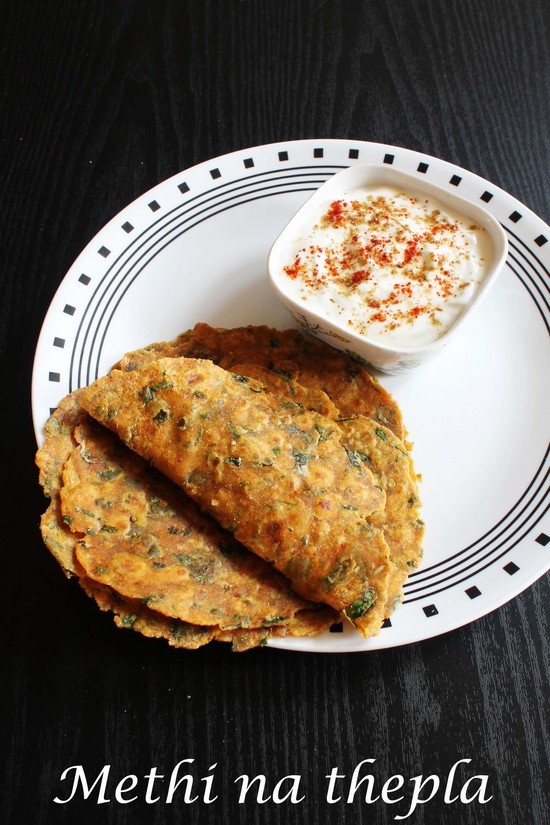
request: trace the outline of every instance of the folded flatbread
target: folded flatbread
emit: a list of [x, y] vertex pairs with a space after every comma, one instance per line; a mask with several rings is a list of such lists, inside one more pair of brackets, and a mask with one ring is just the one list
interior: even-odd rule
[[104, 610], [111, 610], [119, 627], [136, 630], [147, 636], [165, 638], [173, 647], [196, 648], [214, 639], [231, 642], [236, 651], [262, 644], [272, 635], [313, 636], [323, 631], [339, 618], [328, 606], [313, 606], [292, 592], [286, 579], [243, 547], [198, 508], [191, 500], [122, 444], [113, 434], [91, 421], [79, 405], [80, 390], [63, 400], [46, 426], [46, 441], [37, 456], [41, 482], [51, 502], [40, 524], [45, 542], [68, 576], [77, 576], [83, 589]]
[[396, 584], [396, 568], [389, 556], [389, 548], [373, 517], [385, 509], [385, 494], [368, 467], [341, 444], [341, 429], [330, 419], [308, 410], [287, 409], [294, 402], [265, 391], [263, 385], [246, 376], [225, 371], [206, 360], [169, 358], [156, 361], [126, 373], [117, 370], [81, 391], [80, 400], [86, 412], [116, 433], [130, 447], [176, 483], [243, 544], [281, 571], [304, 598], [324, 602], [345, 613], [365, 636], [377, 632], [387, 613], [388, 592]]

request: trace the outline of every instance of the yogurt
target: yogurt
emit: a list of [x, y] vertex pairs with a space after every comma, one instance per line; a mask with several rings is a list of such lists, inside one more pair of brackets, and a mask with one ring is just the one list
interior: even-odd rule
[[312, 227], [290, 245], [282, 270], [286, 293], [296, 302], [343, 328], [382, 344], [404, 347], [423, 347], [437, 340], [451, 328], [472, 301], [485, 278], [491, 253], [490, 239], [485, 229], [475, 224], [472, 219], [453, 211], [434, 198], [388, 186], [372, 186], [345, 192], [338, 198], [318, 205], [311, 223]]

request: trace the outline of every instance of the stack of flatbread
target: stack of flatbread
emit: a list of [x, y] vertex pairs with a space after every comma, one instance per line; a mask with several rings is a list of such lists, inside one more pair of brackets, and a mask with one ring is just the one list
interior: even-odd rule
[[399, 601], [405, 576], [420, 563], [423, 533], [416, 476], [405, 440], [399, 408], [388, 393], [348, 355], [291, 330], [250, 327], [226, 330], [200, 324], [172, 342], [156, 344], [124, 356], [110, 374], [64, 398], [46, 425], [46, 440], [37, 455], [41, 483], [51, 503], [40, 524], [45, 543], [69, 577], [74, 575], [102, 610], [112, 611], [117, 625], [167, 640], [176, 647], [196, 648], [214, 640], [229, 641], [236, 651], [264, 644], [273, 636], [315, 636], [340, 620], [350, 621], [364, 637], [375, 635]]

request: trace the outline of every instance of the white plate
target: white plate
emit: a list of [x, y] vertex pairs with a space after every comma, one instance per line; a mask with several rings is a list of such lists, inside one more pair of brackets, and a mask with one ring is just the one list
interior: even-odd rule
[[220, 157], [182, 172], [143, 195], [110, 221], [83, 251], [65, 277], [47, 312], [35, 355], [32, 400], [37, 440], [41, 443], [43, 424], [62, 396], [104, 374], [124, 352], [154, 341], [168, 339], [200, 321], [224, 327], [268, 323], [282, 328], [289, 325], [287, 315], [272, 294], [266, 272], [266, 257], [274, 240], [312, 191], [338, 170], [355, 163], [385, 163], [456, 192], [488, 209], [506, 228], [510, 249], [508, 261], [487, 301], [441, 357], [406, 376], [386, 376], [381, 381], [397, 398], [415, 446], [414, 459], [423, 479], [424, 518], [427, 525], [424, 565], [410, 576], [405, 589], [405, 602], [376, 638], [364, 641], [350, 626], [314, 639], [280, 639], [270, 646], [303, 651], [349, 652], [383, 648], [414, 642], [452, 630], [490, 612], [522, 591], [549, 568], [550, 538], [548, 459], [550, 392], [550, 228], [514, 198], [482, 178], [441, 160], [398, 147], [354, 141], [319, 139], [260, 146]]

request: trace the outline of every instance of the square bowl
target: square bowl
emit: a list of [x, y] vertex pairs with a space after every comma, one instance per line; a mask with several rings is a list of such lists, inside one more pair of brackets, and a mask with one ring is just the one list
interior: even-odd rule
[[[483, 208], [438, 186], [387, 166], [371, 165], [357, 165], [335, 174], [312, 195], [288, 223], [271, 248], [268, 260], [268, 272], [275, 291], [296, 323], [309, 333], [354, 356], [367, 365], [391, 374], [399, 374], [416, 367], [440, 352], [463, 326], [466, 320], [485, 297], [506, 260], [508, 249], [506, 234], [496, 219]], [[292, 290], [293, 281], [285, 272], [300, 246], [332, 203], [344, 198], [356, 198], [362, 193], [367, 194], [378, 187], [388, 187], [395, 191], [417, 199], [430, 198], [449, 211], [453, 219], [462, 219], [484, 230], [484, 257], [485, 271], [481, 282], [471, 298], [464, 302], [459, 314], [434, 340], [420, 345], [380, 340], [350, 328], [350, 324], [311, 305], [307, 297]]]

